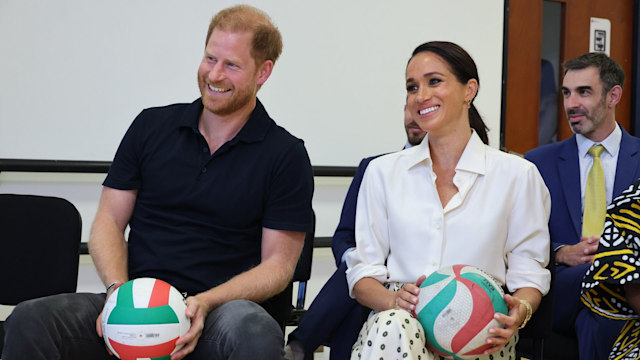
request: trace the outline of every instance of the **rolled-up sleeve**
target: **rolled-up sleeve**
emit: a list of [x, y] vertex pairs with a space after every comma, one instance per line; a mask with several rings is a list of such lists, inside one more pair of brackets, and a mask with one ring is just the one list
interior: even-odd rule
[[363, 278], [370, 277], [384, 283], [387, 279], [388, 270], [385, 264], [389, 251], [389, 239], [385, 199], [385, 191], [378, 166], [375, 159], [366, 170], [358, 195], [355, 227], [356, 249], [346, 254], [346, 261], [348, 268], [346, 273], [350, 296], [353, 296], [353, 289], [356, 283]]
[[508, 222], [507, 249], [507, 261], [506, 284], [510, 292], [523, 287], [532, 287], [537, 289], [544, 295], [549, 291], [551, 276], [549, 270], [545, 268], [549, 261], [550, 249], [550, 242], [548, 226], [551, 205], [549, 192], [543, 180], [535, 166], [532, 164], [526, 171], [522, 173], [519, 187]]

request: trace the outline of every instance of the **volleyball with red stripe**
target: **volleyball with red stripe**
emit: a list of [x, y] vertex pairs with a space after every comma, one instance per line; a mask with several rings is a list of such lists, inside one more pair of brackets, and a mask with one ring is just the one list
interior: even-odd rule
[[105, 304], [103, 311], [102, 320], [103, 337], [108, 348], [119, 358], [123, 360], [158, 359], [169, 359], [170, 355], [179, 349], [175, 344], [177, 340], [189, 330], [190, 321], [185, 315], [186, 301], [180, 292], [169, 284], [161, 280], [150, 278], [139, 278], [125, 283], [113, 292]]
[[467, 265], [454, 265], [441, 268], [427, 277], [420, 287], [419, 299], [416, 309], [417, 318], [424, 329], [427, 341], [427, 347], [432, 351], [446, 358], [465, 359], [473, 359], [480, 355], [491, 346], [486, 341], [490, 327], [502, 327], [502, 324], [494, 319], [494, 314], [499, 312], [507, 315], [508, 309], [504, 299], [504, 293], [501, 287], [492, 277], [482, 270], [476, 267]]

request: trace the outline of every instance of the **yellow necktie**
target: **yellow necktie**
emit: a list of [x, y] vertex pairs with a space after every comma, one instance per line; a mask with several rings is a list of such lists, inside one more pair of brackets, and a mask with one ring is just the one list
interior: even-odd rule
[[587, 152], [593, 156], [593, 163], [588, 175], [585, 190], [582, 236], [600, 236], [603, 229], [606, 213], [606, 194], [603, 170], [600, 155], [605, 148], [601, 145], [594, 145]]

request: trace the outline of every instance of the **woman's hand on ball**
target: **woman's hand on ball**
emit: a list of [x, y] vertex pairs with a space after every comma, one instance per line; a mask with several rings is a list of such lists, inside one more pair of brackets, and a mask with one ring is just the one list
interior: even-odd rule
[[196, 296], [187, 297], [186, 301], [187, 303], [186, 316], [191, 320], [191, 326], [188, 332], [176, 342], [176, 346], [183, 345], [182, 348], [171, 356], [171, 360], [179, 360], [183, 358], [194, 350], [201, 335], [203, 330], [206, 317], [209, 311], [208, 306]]
[[399, 309], [403, 309], [413, 314], [415, 313], [416, 306], [418, 302], [418, 295], [420, 291], [420, 286], [422, 282], [426, 279], [426, 275], [422, 275], [415, 284], [407, 284], [403, 285], [401, 289], [395, 293], [395, 301], [394, 308]]
[[488, 329], [491, 336], [487, 339], [487, 343], [495, 345], [484, 352], [486, 354], [495, 352], [502, 348], [516, 332], [521, 321], [521, 315], [519, 312], [520, 306], [520, 301], [516, 298], [508, 294], [505, 294], [504, 299], [509, 310], [507, 315], [500, 313], [495, 313], [494, 318], [504, 326], [500, 328], [495, 327]]

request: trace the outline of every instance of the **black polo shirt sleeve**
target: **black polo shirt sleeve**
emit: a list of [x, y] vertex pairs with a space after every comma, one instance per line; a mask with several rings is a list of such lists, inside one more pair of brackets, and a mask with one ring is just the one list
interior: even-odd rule
[[141, 182], [140, 169], [138, 155], [140, 151], [139, 138], [142, 136], [141, 131], [145, 110], [136, 117], [122, 139], [103, 185], [112, 188], [120, 190], [136, 190], [140, 188]]
[[305, 232], [310, 229], [312, 220], [311, 203], [313, 192], [313, 175], [310, 161], [302, 140], [298, 140], [292, 144], [288, 150], [281, 153], [276, 165], [273, 169], [273, 181], [270, 182], [263, 219], [263, 227], [278, 230], [300, 231]]

